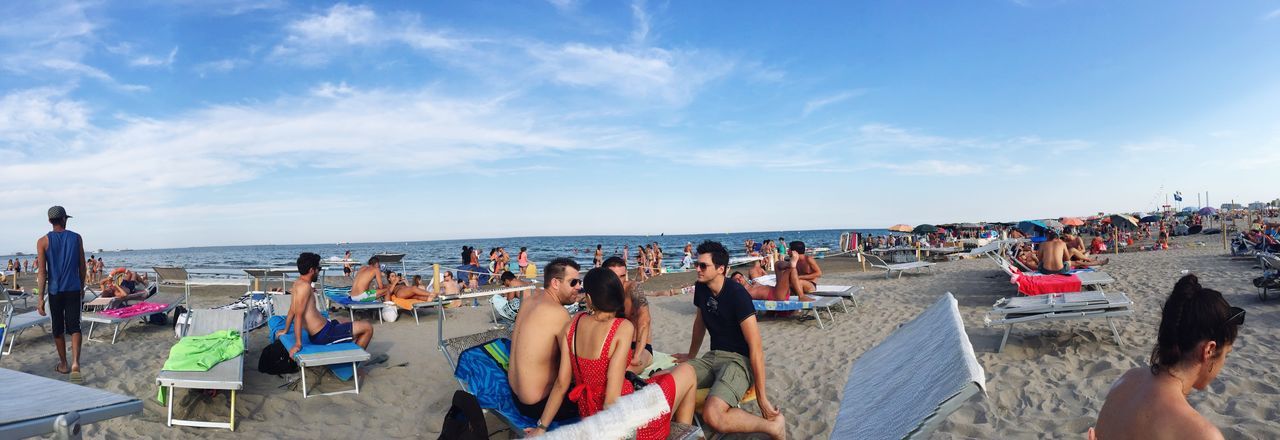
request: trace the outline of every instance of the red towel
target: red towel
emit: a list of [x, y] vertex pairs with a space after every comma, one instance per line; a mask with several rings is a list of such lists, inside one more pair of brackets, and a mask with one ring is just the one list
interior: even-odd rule
[[1011, 279], [1011, 283], [1016, 284], [1019, 292], [1025, 295], [1031, 296], [1054, 293], [1062, 293], [1079, 292], [1082, 288], [1082, 284], [1079, 277], [1075, 275], [1045, 275], [1031, 276], [1020, 274], [1015, 274]]
[[168, 305], [156, 303], [142, 302], [134, 305], [122, 308], [99, 312], [103, 315], [118, 318], [125, 319], [146, 314], [150, 314], [165, 309]]

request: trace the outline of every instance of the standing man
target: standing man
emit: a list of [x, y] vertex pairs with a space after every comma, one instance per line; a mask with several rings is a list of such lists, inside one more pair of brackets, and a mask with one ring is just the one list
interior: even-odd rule
[[[81, 339], [80, 318], [82, 292], [84, 285], [85, 261], [82, 238], [79, 234], [65, 229], [69, 217], [62, 206], [53, 206], [48, 211], [48, 218], [53, 230], [37, 241], [37, 268], [45, 268], [38, 271], [36, 284], [38, 289], [37, 308], [39, 315], [46, 316], [45, 295], [49, 295], [48, 304], [52, 314], [51, 325], [59, 362], [54, 370], [61, 374], [69, 374], [70, 382], [79, 383], [84, 380], [80, 370]], [[68, 369], [66, 355], [66, 343], [64, 334], [70, 334], [72, 341], [72, 361]]]
[[[774, 439], [785, 439], [785, 418], [770, 402], [765, 387], [766, 372], [762, 341], [751, 296], [744, 287], [726, 276], [729, 258], [727, 250], [719, 242], [705, 241], [697, 247], [698, 256], [695, 265], [697, 277], [694, 293], [694, 304], [698, 310], [694, 320], [691, 344], [687, 353], [673, 354], [678, 362], [686, 362], [694, 367], [698, 389], [711, 388], [702, 411], [705, 422], [720, 433], [766, 432]], [[763, 418], [738, 408], [740, 401], [751, 386], [756, 390], [757, 402]], [[701, 357], [697, 356], [706, 333], [711, 335], [710, 351]]]
[[352, 273], [351, 250], [346, 250], [343, 259], [344, 262], [343, 267], [344, 276], [348, 279], [352, 279]]

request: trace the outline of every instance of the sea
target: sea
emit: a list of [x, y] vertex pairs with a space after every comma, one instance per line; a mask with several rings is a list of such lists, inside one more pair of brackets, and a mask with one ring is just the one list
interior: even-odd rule
[[[339, 259], [349, 250], [354, 260], [364, 261], [376, 253], [404, 253], [403, 268], [398, 265], [383, 265], [388, 269], [413, 273], [426, 273], [435, 262], [451, 268], [460, 264], [463, 245], [480, 249], [482, 264], [487, 264], [489, 249], [503, 246], [514, 262], [521, 247], [526, 247], [531, 261], [541, 267], [554, 258], [569, 257], [583, 265], [584, 270], [592, 266], [595, 247], [601, 244], [605, 257], [621, 255], [624, 246], [628, 246], [632, 265], [639, 246], [656, 242], [663, 249], [665, 266], [678, 264], [684, 245], [689, 242], [695, 246], [705, 240], [720, 241], [730, 252], [732, 258], [745, 256], [744, 242], [749, 239], [761, 242], [767, 239], [805, 242], [807, 247], [838, 249], [841, 234], [852, 230], [808, 230], [804, 231], [775, 231], [673, 235], [551, 236], [402, 242], [224, 246], [94, 252], [86, 248], [87, 253], [103, 258], [106, 268], [125, 267], [137, 271], [148, 271], [157, 266], [175, 266], [187, 268], [188, 272], [229, 276], [244, 276], [243, 269], [287, 268], [296, 267], [297, 256], [303, 252], [314, 252], [326, 259]], [[889, 231], [881, 229], [856, 230], [857, 233], [883, 235]], [[1, 261], [13, 256], [0, 256]]]

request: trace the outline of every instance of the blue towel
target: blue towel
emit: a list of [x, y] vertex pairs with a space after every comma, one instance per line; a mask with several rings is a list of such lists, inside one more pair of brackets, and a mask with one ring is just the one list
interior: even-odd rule
[[[459, 356], [455, 377], [467, 384], [468, 391], [475, 395], [480, 406], [496, 411], [515, 425], [515, 429], [521, 430], [534, 427], [538, 421], [523, 415], [517, 410], [508, 381], [506, 372], [495, 357], [510, 359], [510, 339], [501, 338], [463, 350]], [[551, 428], [579, 421], [575, 419], [570, 421], [552, 423]]]
[[[357, 349], [361, 349], [357, 344], [348, 342], [326, 345], [311, 345], [309, 335], [304, 332], [302, 336], [303, 347], [297, 354], [306, 354]], [[350, 380], [354, 374], [354, 367], [349, 363], [328, 365], [331, 372], [341, 380], [346, 381]], [[277, 332], [284, 328], [286, 319], [282, 316], [273, 316], [268, 320], [269, 334], [273, 341]], [[286, 349], [291, 349], [295, 340], [291, 331], [285, 333], [280, 340]], [[321, 312], [327, 318], [327, 313]]]
[[753, 300], [754, 308], [758, 311], [792, 311], [812, 309], [813, 301], [805, 302], [797, 300], [780, 301], [766, 300]]
[[366, 304], [378, 301], [375, 299], [371, 299], [367, 301], [357, 301], [350, 298], [350, 290], [345, 288], [331, 288], [327, 287], [324, 291], [325, 296], [329, 298], [331, 301], [336, 302], [344, 306], [355, 304]]

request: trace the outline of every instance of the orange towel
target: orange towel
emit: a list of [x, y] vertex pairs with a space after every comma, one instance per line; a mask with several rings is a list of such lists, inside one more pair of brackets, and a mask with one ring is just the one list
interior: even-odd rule
[[423, 302], [419, 300], [410, 298], [401, 298], [393, 296], [392, 295], [391, 299], [400, 309], [407, 310], [412, 310], [414, 304], [421, 302]]

